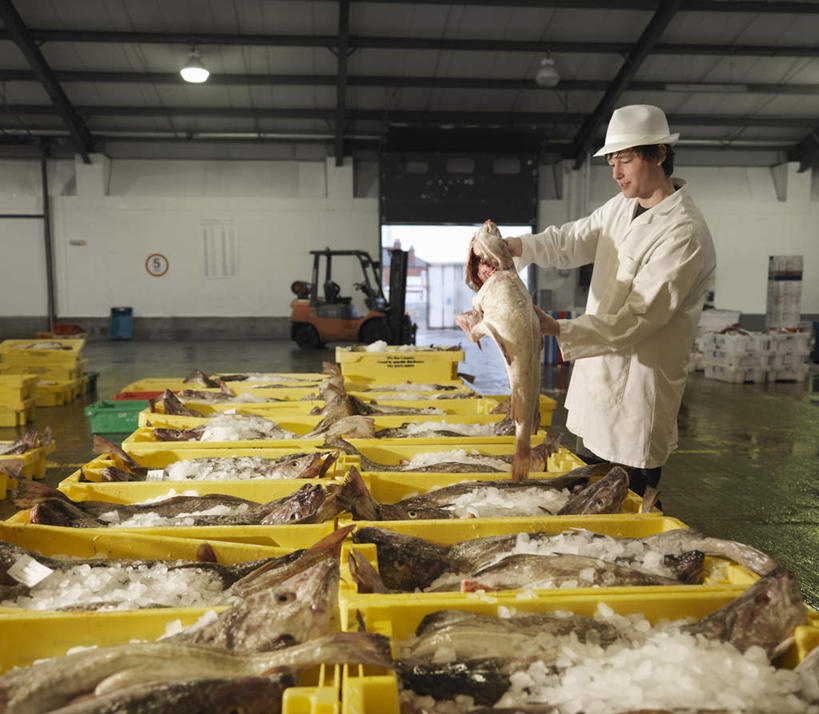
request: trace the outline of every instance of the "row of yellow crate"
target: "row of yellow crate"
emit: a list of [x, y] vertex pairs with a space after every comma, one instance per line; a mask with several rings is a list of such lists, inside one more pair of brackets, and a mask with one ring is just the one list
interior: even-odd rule
[[[502, 607], [524, 612], [572, 611], [577, 614], [592, 615], [601, 602], [620, 614], [642, 613], [650, 621], [688, 617], [701, 618], [733, 600], [744, 590], [744, 583], [725, 587], [633, 588], [535, 593], [523, 599], [514, 591], [482, 597], [441, 594], [417, 595], [360, 595], [350, 592], [350, 585], [342, 585], [339, 603], [341, 626], [350, 630], [358, 629], [359, 618], [371, 630], [400, 640], [410, 636], [425, 615], [444, 609], [454, 609], [496, 616]], [[192, 608], [130, 612], [68, 613], [3, 613], [0, 617], [0, 638], [8, 644], [0, 655], [0, 668], [27, 664], [37, 658], [60, 655], [72, 646], [105, 646], [137, 639], [151, 640], [161, 635], [170, 621], [179, 620], [183, 625], [194, 622], [205, 610]], [[292, 714], [328, 712], [398, 713], [398, 683], [393, 671], [346, 666], [340, 679], [338, 668], [327, 667], [311, 671], [301, 682], [309, 687], [286, 692], [282, 710]], [[163, 538], [133, 534], [98, 534], [59, 528], [0, 525], [0, 539], [47, 553], [66, 553], [78, 556], [191, 558], [205, 537], [189, 539]], [[682, 525], [672, 518], [621, 518], [617, 520], [582, 519], [574, 526], [638, 537]], [[281, 555], [283, 550], [210, 541], [221, 563]], [[819, 643], [819, 632], [815, 618], [812, 626], [796, 628], [794, 647], [787, 653], [786, 663], [792, 666]], [[451, 524], [450, 535], [454, 540], [488, 534], [486, 524]], [[537, 525], [548, 530], [550, 518]], [[502, 528], [490, 531], [510, 532]]]
[[71, 368], [76, 368], [80, 360], [85, 341], [81, 338], [37, 338], [33, 339], [8, 339], [0, 342], [0, 357], [5, 365], [12, 365], [23, 366], [30, 365], [59, 366]]
[[79, 359], [74, 363], [66, 364], [44, 364], [14, 363], [0, 362], [0, 375], [8, 378], [35, 375], [40, 379], [48, 381], [56, 380], [67, 381], [81, 378], [89, 361], [85, 359]]

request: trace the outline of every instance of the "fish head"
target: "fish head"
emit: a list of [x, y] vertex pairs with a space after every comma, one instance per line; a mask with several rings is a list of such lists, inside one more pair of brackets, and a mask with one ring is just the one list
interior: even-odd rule
[[804, 605], [796, 578], [784, 567], [780, 566], [758, 581], [724, 610], [732, 609], [726, 618], [727, 639], [742, 651], [753, 645], [761, 646], [772, 660], [783, 653], [791, 643], [794, 630], [797, 626], [808, 624]]
[[260, 521], [260, 525], [271, 525], [303, 522], [316, 514], [326, 499], [326, 491], [320, 484], [306, 484], [290, 495], [267, 503], [267, 513]]
[[372, 543], [376, 545], [378, 560], [378, 571], [385, 586], [393, 590], [413, 591], [417, 588], [424, 588], [443, 573], [448, 567], [447, 548], [426, 540], [382, 529], [369, 527], [359, 529], [352, 534], [353, 541], [357, 543]]
[[466, 263], [466, 284], [475, 291], [479, 290], [489, 277], [497, 271], [513, 269], [514, 265], [510, 252], [495, 223], [488, 219], [476, 232], [470, 241], [468, 257]]
[[613, 466], [603, 478], [585, 488], [571, 497], [560, 513], [566, 515], [619, 513], [628, 493], [629, 479], [628, 473], [621, 466]]

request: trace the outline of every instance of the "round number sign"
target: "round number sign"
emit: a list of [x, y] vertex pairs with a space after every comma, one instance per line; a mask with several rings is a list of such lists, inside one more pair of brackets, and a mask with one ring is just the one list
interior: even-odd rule
[[163, 255], [158, 253], [153, 254], [149, 255], [145, 262], [146, 269], [149, 274], [155, 277], [160, 277], [168, 273], [169, 265], [167, 258]]

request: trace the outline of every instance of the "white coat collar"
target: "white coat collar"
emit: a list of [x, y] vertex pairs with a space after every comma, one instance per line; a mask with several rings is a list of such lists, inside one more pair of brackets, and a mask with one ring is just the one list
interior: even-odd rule
[[[656, 217], [664, 215], [676, 209], [687, 193], [687, 181], [677, 177], [672, 177], [672, 182], [676, 190], [660, 202], [643, 213], [632, 221], [632, 225], [649, 224]], [[629, 215], [633, 216], [637, 208], [638, 198], [630, 199], [631, 206]]]

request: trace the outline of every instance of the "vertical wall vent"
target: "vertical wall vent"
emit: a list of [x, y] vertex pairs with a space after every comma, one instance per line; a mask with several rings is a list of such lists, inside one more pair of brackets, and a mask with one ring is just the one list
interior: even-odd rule
[[204, 250], [204, 273], [207, 278], [226, 278], [233, 277], [237, 274], [238, 254], [237, 235], [235, 223], [231, 221], [202, 221], [200, 225]]

